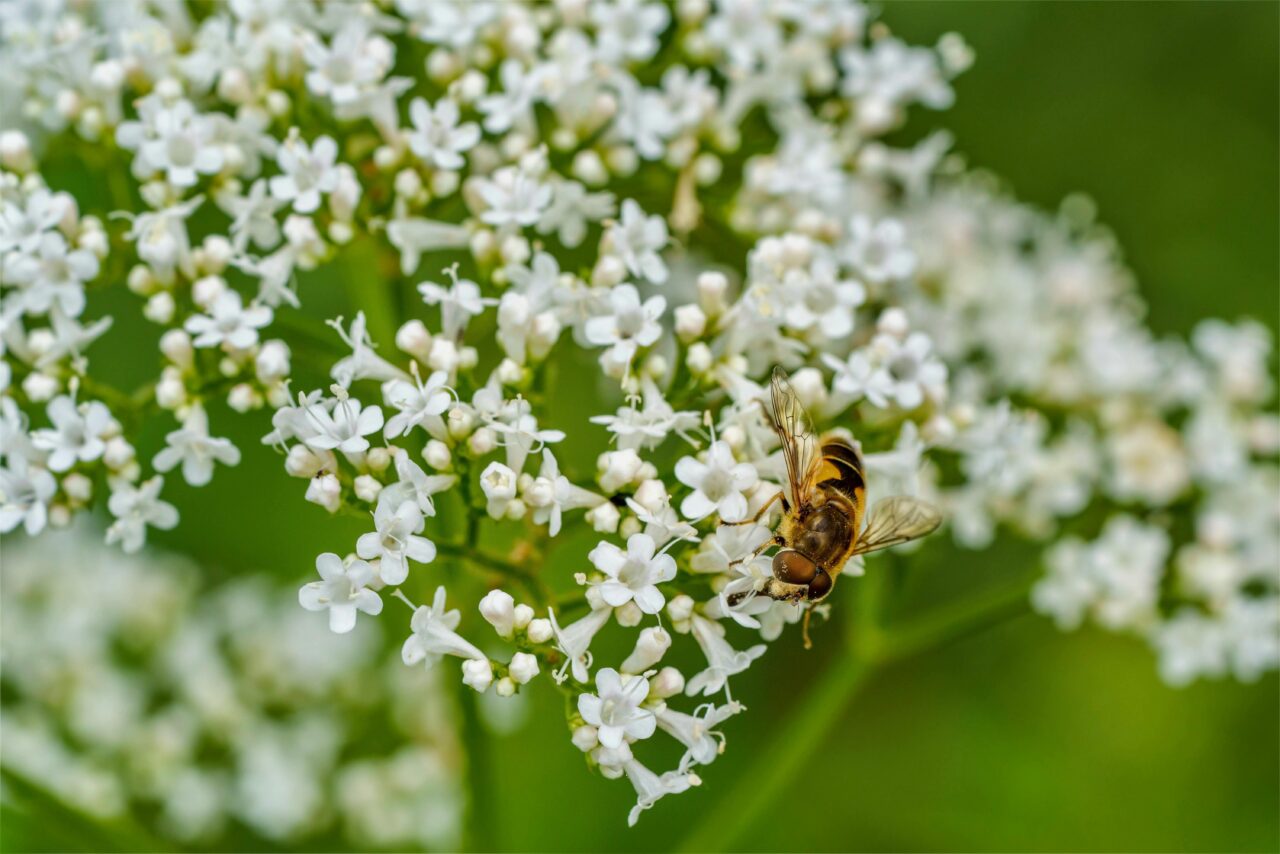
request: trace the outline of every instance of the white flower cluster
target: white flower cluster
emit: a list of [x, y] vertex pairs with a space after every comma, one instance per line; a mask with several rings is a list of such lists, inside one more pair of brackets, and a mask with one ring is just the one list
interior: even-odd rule
[[[382, 612], [388, 594], [412, 607], [402, 660], [419, 668], [456, 656], [466, 685], [509, 698], [546, 671], [571, 698], [571, 740], [605, 776], [631, 780], [640, 810], [693, 785], [724, 745], [719, 726], [742, 710], [727, 688], [803, 610], [762, 596], [770, 562], [750, 556], [769, 536], [764, 524], [716, 527], [749, 518], [779, 491], [786, 471], [764, 407], [770, 370], [782, 365], [819, 428], [857, 425], [873, 495], [924, 494], [946, 506], [958, 542], [981, 548], [1002, 524], [1048, 543], [1087, 508], [1121, 508], [1094, 544], [1062, 539], [1033, 601], [1068, 626], [1086, 616], [1151, 637], [1173, 682], [1229, 671], [1246, 678], [1277, 665], [1275, 417], [1261, 414], [1273, 395], [1268, 338], [1252, 325], [1202, 325], [1190, 346], [1152, 338], [1109, 239], [1081, 215], [1043, 216], [942, 165], [950, 140], [938, 134], [907, 150], [876, 142], [915, 105], [945, 108], [970, 52], [954, 34], [929, 47], [906, 46], [853, 0], [470, 2], [259, 5], [235, 0], [195, 18], [116, 3], [43, 11], [5, 24], [6, 81], [32, 133], [6, 132], [0, 144], [6, 380], [0, 520], [33, 532], [87, 504], [96, 461], [107, 467], [114, 534], [129, 549], [177, 518], [135, 460], [117, 421], [167, 409], [181, 422], [151, 465], [200, 485], [239, 451], [209, 433], [206, 403], [221, 398], [234, 410], [275, 409], [267, 436], [315, 505], [368, 519], [365, 535], [322, 554], [298, 601], [341, 633]], [[140, 201], [111, 256], [161, 334], [164, 372], [140, 393], [95, 400], [79, 348], [106, 327], [74, 325], [108, 242], [101, 226], [43, 187], [29, 138], [66, 127], [131, 168]], [[305, 273], [343, 251], [378, 260], [347, 282], [352, 311], [325, 336], [307, 327]], [[467, 588], [455, 566], [488, 585], [477, 607], [501, 643], [468, 641], [448, 598]], [[655, 773], [633, 751], [661, 731], [685, 748], [677, 768]], [[590, 650], [607, 626], [635, 636], [626, 660], [598, 668]], [[678, 635], [693, 639], [706, 667], [689, 675], [662, 661]], [[295, 373], [288, 344], [315, 349], [342, 342], [323, 382], [319, 354]], [[613, 443], [590, 473], [567, 463], [605, 430]], [[1175, 545], [1169, 513], [1195, 513], [1196, 542]], [[576, 558], [548, 548], [586, 531], [599, 544]], [[33, 405], [48, 400], [49, 427], [28, 428]], [[591, 414], [555, 421], [569, 398]]]
[[[253, 577], [206, 590], [192, 564], [166, 555], [108, 556], [80, 527], [5, 549], [5, 593], [0, 609], [4, 625], [0, 768], [96, 819], [134, 821], [168, 844], [222, 847], [245, 831], [279, 844], [314, 842], [339, 833], [354, 846], [456, 848], [464, 813], [453, 711], [437, 680], [384, 659], [376, 626], [346, 638], [335, 637], [289, 602], [287, 591]], [[382, 753], [366, 739], [371, 719], [407, 743]]]

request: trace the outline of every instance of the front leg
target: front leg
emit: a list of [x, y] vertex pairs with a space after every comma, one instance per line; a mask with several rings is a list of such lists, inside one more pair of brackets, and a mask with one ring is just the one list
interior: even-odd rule
[[786, 545], [786, 541], [780, 536], [775, 535], [767, 539], [746, 556], [729, 562], [728, 566], [730, 567], [751, 561], [768, 549], [775, 546], [780, 547]]
[[718, 526], [737, 526], [756, 523], [776, 501], [783, 497], [783, 492], [779, 491], [760, 507], [754, 515], [747, 519], [739, 521], [731, 521], [719, 520]]

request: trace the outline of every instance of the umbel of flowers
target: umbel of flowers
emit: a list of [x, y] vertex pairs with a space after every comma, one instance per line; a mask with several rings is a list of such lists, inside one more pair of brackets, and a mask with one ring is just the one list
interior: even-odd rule
[[[63, 9], [52, 3], [4, 18], [6, 131], [0, 136], [4, 375], [0, 417], [0, 525], [34, 535], [101, 501], [115, 520], [106, 536], [131, 551], [178, 516], [161, 495], [165, 474], [200, 486], [241, 453], [210, 430], [211, 402], [258, 420], [307, 502], [368, 520], [357, 542], [324, 544], [298, 600], [340, 633], [369, 618], [400, 622], [409, 667], [457, 666], [466, 686], [505, 697], [546, 682], [569, 694], [568, 737], [602, 775], [630, 779], [639, 811], [701, 782], [739, 705], [728, 687], [803, 610], [756, 594], [770, 575], [768, 558], [749, 559], [772, 518], [735, 528], [778, 492], [786, 475], [764, 406], [770, 370], [782, 365], [818, 427], [853, 429], [865, 455], [872, 495], [919, 494], [943, 506], [958, 544], [980, 549], [1003, 529], [1045, 544], [1047, 570], [1031, 601], [1067, 628], [1089, 619], [1148, 639], [1169, 682], [1229, 674], [1251, 680], [1280, 661], [1276, 420], [1268, 334], [1255, 323], [1203, 322], [1189, 341], [1155, 339], [1111, 240], [1078, 202], [1051, 217], [1018, 205], [981, 176], [966, 174], [941, 132], [902, 149], [877, 141], [915, 106], [944, 109], [971, 52], [955, 34], [926, 47], [904, 44], [860, 4], [843, 0], [515, 2], [226, 3], [192, 13], [105, 2]], [[131, 393], [97, 381], [85, 353], [111, 326], [85, 310], [96, 290], [126, 283], [159, 331], [160, 376]], [[60, 144], [115, 164], [111, 204], [97, 216], [40, 175], [40, 152]], [[348, 252], [376, 259], [349, 282], [350, 310], [327, 330], [308, 326], [308, 271]], [[449, 563], [501, 582], [477, 603], [451, 597]], [[566, 447], [604, 431], [612, 441], [591, 472], [561, 465]], [[131, 440], [143, 422], [169, 419], [165, 449], [139, 460]], [[624, 661], [596, 661], [592, 642], [605, 628], [634, 638]], [[675, 768], [650, 769], [644, 742], [669, 737], [685, 748]], [[594, 410], [588, 418], [565, 418], [550, 401], [567, 382]], [[589, 529], [598, 545], [545, 562], [549, 542]], [[675, 643], [697, 645], [706, 666], [685, 672], [663, 661]], [[482, 523], [510, 535], [505, 552], [478, 541]]]

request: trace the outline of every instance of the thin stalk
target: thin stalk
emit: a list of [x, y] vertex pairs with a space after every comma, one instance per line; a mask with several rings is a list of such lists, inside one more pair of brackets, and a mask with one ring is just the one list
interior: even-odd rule
[[467, 799], [464, 847], [470, 851], [495, 851], [493, 831], [495, 824], [491, 807], [495, 799], [494, 785], [489, 747], [490, 735], [486, 731], [479, 715], [478, 694], [470, 688], [458, 682], [459, 709], [466, 767]]
[[1026, 612], [1026, 597], [1033, 579], [1028, 577], [943, 608], [897, 627], [883, 628], [873, 620], [880, 593], [874, 580], [854, 609], [858, 616], [852, 623], [847, 641], [850, 648], [776, 730], [788, 735], [769, 741], [732, 788], [725, 793], [677, 848], [683, 852], [730, 850], [747, 825], [740, 818], [761, 815], [777, 802], [821, 746], [847, 706], [872, 674], [883, 668]]

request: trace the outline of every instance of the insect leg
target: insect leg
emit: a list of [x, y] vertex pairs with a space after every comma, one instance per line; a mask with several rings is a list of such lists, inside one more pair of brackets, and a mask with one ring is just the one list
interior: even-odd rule
[[756, 523], [776, 501], [783, 497], [783, 492], [779, 491], [760, 507], [754, 515], [747, 519], [732, 522], [721, 520], [718, 523], [719, 526], [737, 526]]
[[775, 546], [781, 547], [787, 543], [781, 536], [773, 536], [762, 543], [750, 553], [742, 558], [730, 562], [727, 566], [733, 566], [747, 562], [758, 556], [769, 548]]
[[812, 612], [812, 606], [806, 606], [804, 612], [802, 623], [802, 633], [804, 648], [807, 650], [812, 648], [812, 642], [810, 638], [809, 629]]

